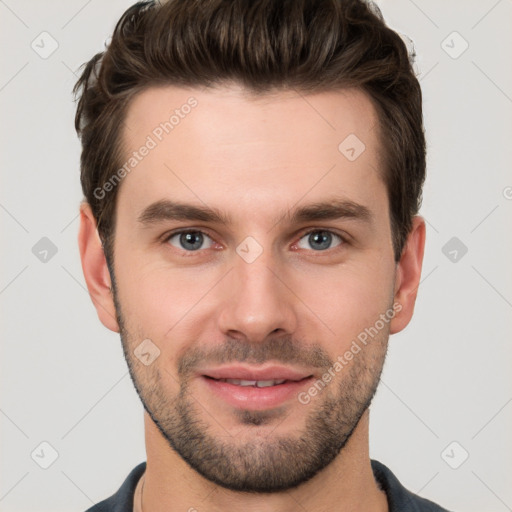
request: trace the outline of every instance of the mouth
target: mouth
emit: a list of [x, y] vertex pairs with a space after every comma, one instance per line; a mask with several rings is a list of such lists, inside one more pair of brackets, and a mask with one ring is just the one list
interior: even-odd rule
[[[263, 380], [253, 380], [231, 379], [213, 379], [222, 382], [226, 382], [235, 385], [244, 387], [249, 386], [262, 388], [265, 387], [269, 387], [273, 386], [280, 385], [287, 382], [292, 382], [294, 381], [289, 381], [285, 379]], [[212, 378], [207, 376], [206, 376], [208, 378]]]
[[313, 374], [284, 367], [274, 367], [260, 368], [234, 366], [205, 370], [198, 375], [199, 379], [204, 385], [206, 392], [215, 398], [219, 398], [226, 403], [238, 409], [265, 410], [277, 407], [297, 398], [297, 394], [305, 387], [309, 385], [314, 378]]

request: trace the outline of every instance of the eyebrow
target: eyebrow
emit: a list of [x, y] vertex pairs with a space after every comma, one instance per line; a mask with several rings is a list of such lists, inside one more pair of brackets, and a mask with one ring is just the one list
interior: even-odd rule
[[[184, 221], [196, 221], [228, 225], [232, 223], [232, 219], [230, 215], [218, 209], [214, 208], [172, 201], [167, 199], [154, 202], [144, 209], [138, 217], [137, 221], [145, 227], [171, 220]], [[288, 210], [285, 214], [276, 220], [274, 225], [282, 221], [293, 224], [315, 221], [349, 219], [364, 222], [370, 224], [374, 219], [373, 213], [365, 206], [350, 200], [342, 199], [331, 199]]]

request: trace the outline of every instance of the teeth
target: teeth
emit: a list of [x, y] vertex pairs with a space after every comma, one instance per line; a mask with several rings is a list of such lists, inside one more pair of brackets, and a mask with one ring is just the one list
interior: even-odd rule
[[281, 384], [284, 382], [284, 379], [280, 380], [273, 380], [261, 381], [257, 381], [256, 387], [268, 387], [276, 385]]
[[252, 380], [239, 380], [238, 383], [239, 386], [256, 386], [257, 382], [258, 381]]
[[231, 379], [218, 379], [221, 381], [236, 385], [243, 386], [264, 387], [268, 387], [284, 383], [286, 379], [266, 380], [258, 380], [260, 381], [253, 380]]
[[258, 381], [256, 384], [257, 387], [269, 387], [275, 385], [276, 381], [270, 380], [266, 380], [268, 381]]

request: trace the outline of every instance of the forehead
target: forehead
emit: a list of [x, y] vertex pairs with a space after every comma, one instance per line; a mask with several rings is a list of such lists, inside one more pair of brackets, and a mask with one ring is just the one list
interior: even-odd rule
[[369, 202], [385, 192], [381, 174], [377, 116], [371, 101], [364, 92], [352, 89], [306, 95], [297, 91], [282, 91], [257, 96], [238, 86], [227, 86], [205, 89], [168, 86], [150, 88], [138, 94], [129, 105], [123, 129], [126, 171], [118, 201], [133, 210], [141, 210], [150, 202], [168, 197], [190, 202], [223, 205], [224, 209], [243, 206], [245, 212], [274, 208], [274, 216], [280, 207], [286, 208], [306, 197], [314, 201], [329, 193], [335, 193], [361, 203]]
[[[147, 88], [135, 96], [128, 107], [123, 140], [132, 148], [145, 136], [150, 135], [158, 142], [173, 142], [166, 135], [172, 134], [174, 140], [179, 140], [179, 133], [184, 131], [183, 126], [190, 128], [202, 141], [229, 144], [235, 138], [238, 143], [257, 138], [264, 139], [268, 142], [278, 135], [276, 143], [299, 142], [301, 137], [310, 139], [312, 144], [323, 138], [328, 143], [348, 133], [353, 133], [372, 144], [377, 121], [376, 112], [368, 95], [360, 89], [344, 89], [308, 94], [293, 90], [279, 91], [257, 94], [237, 85], [207, 88], [186, 88], [171, 86]], [[300, 121], [299, 126], [295, 125], [294, 121]], [[281, 131], [286, 126], [287, 130]]]

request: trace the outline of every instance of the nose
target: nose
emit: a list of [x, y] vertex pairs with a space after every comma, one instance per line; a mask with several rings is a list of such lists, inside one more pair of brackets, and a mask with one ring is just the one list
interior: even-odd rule
[[218, 318], [220, 331], [225, 335], [250, 342], [257, 342], [265, 340], [269, 335], [294, 333], [297, 326], [296, 306], [298, 301], [287, 283], [287, 277], [282, 268], [272, 263], [271, 256], [264, 253], [254, 261], [249, 263], [237, 255], [234, 256], [234, 267], [224, 283], [224, 297]]

